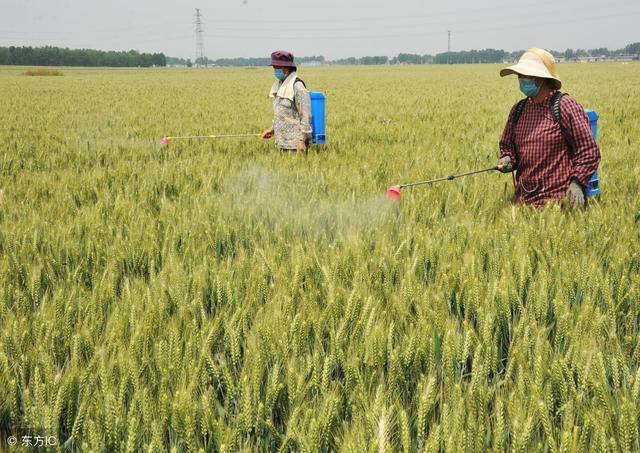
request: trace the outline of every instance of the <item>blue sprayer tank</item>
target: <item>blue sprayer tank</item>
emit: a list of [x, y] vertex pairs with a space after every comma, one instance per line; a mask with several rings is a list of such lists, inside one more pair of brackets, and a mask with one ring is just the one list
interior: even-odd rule
[[[586, 187], [585, 194], [590, 197], [595, 196], [600, 194], [600, 188], [598, 170], [596, 171], [589, 180]], [[597, 124], [599, 116], [595, 111], [589, 109], [585, 109], [585, 111], [589, 120], [591, 130], [594, 140], [597, 141], [598, 131], [598, 124]]]
[[326, 144], [325, 121], [325, 97], [323, 93], [319, 92], [312, 92], [309, 93], [311, 101], [311, 108], [313, 136], [314, 144], [320, 145]]

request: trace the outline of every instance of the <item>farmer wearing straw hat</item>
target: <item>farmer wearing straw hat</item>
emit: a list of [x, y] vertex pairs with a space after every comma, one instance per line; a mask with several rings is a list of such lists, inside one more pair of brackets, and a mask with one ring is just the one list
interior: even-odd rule
[[540, 207], [550, 200], [562, 200], [571, 207], [581, 207], [586, 205], [584, 189], [589, 179], [597, 169], [600, 161], [600, 151], [591, 133], [588, 119], [582, 106], [571, 97], [558, 91], [562, 84], [556, 70], [555, 60], [550, 53], [542, 49], [532, 48], [525, 52], [516, 65], [500, 70], [501, 77], [512, 74], [518, 74], [520, 90], [528, 97], [512, 107], [500, 141], [500, 156], [497, 167], [503, 173], [516, 171], [516, 201]]
[[303, 81], [297, 77], [293, 54], [285, 51], [276, 51], [271, 54], [271, 66], [273, 66], [276, 79], [268, 96], [274, 99], [273, 104], [274, 116], [271, 128], [264, 131], [261, 136], [264, 139], [274, 137], [278, 147], [285, 151], [296, 151], [304, 153], [311, 142], [312, 137], [310, 97]]

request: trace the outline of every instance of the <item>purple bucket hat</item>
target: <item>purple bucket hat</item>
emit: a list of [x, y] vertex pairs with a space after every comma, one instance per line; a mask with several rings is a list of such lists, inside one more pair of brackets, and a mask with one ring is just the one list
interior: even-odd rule
[[289, 67], [294, 68], [296, 67], [294, 63], [294, 57], [292, 53], [285, 51], [276, 51], [271, 54], [271, 61], [270, 66]]

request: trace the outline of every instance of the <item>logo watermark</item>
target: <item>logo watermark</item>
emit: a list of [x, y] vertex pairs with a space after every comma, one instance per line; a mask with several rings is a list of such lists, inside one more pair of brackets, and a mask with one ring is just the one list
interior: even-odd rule
[[9, 436], [6, 440], [9, 446], [19, 446], [27, 448], [50, 447], [58, 445], [57, 438], [54, 436], [39, 436], [26, 435], [19, 437], [13, 436]]

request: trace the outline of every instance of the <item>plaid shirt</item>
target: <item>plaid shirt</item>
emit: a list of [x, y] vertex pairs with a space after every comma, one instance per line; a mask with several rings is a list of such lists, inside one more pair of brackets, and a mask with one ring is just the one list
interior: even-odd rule
[[535, 103], [530, 97], [525, 105], [518, 123], [514, 127], [513, 118], [516, 106], [512, 108], [500, 141], [500, 157], [509, 156], [517, 172], [516, 198], [518, 202], [530, 203], [541, 207], [545, 201], [564, 198], [567, 189], [574, 177], [584, 187], [598, 167], [600, 160], [600, 151], [592, 135], [588, 119], [582, 106], [568, 95], [562, 96], [560, 106], [560, 117], [562, 125], [573, 141], [574, 147], [571, 151], [560, 126], [553, 118], [550, 107], [550, 99], [556, 91], [552, 91], [543, 101]]

